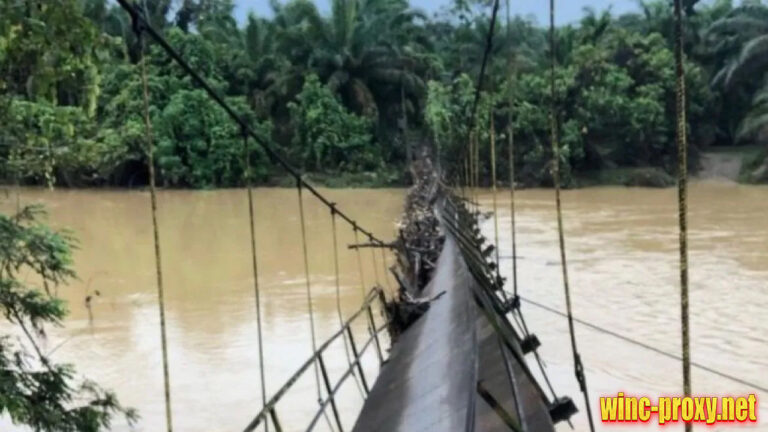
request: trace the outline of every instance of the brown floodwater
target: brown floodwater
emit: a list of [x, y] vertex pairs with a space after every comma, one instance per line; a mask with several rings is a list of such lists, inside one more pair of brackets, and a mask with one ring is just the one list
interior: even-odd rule
[[[246, 200], [243, 190], [163, 191], [159, 193], [159, 214], [166, 293], [171, 386], [175, 430], [195, 432], [241, 430], [261, 407], [258, 351]], [[68, 301], [71, 312], [62, 329], [52, 329], [44, 345], [56, 361], [75, 363], [78, 372], [114, 390], [124, 404], [137, 408], [142, 418], [132, 430], [118, 420], [113, 430], [159, 431], [165, 428], [158, 311], [148, 193], [137, 191], [23, 189], [21, 203], [45, 203], [52, 225], [73, 230], [80, 243], [74, 256], [79, 279], [58, 291]], [[676, 190], [603, 187], [563, 192], [565, 224], [574, 313], [577, 317], [677, 354], [680, 349]], [[768, 375], [768, 188], [702, 181], [690, 187], [690, 229], [692, 360], [767, 387]], [[293, 189], [257, 189], [255, 193], [260, 286], [262, 294], [267, 394], [275, 392], [312, 352], [296, 195]], [[577, 325], [576, 330], [595, 410], [598, 396], [623, 392], [651, 396], [681, 393], [680, 363]], [[518, 193], [518, 254], [519, 290], [523, 296], [563, 311], [564, 304], [558, 254], [552, 190], [527, 190]], [[333, 334], [339, 326], [334, 273], [330, 213], [312, 198], [305, 197], [314, 317], [319, 341]], [[573, 374], [566, 320], [523, 303], [527, 324], [542, 342], [541, 353], [556, 390], [583, 405]], [[363, 225], [387, 240], [394, 235], [404, 190], [324, 190]], [[355, 255], [345, 247], [353, 241], [351, 229], [339, 224], [341, 309], [346, 317], [358, 308], [363, 293]], [[287, 430], [301, 430], [315, 410], [316, 394], [314, 377], [310, 372], [277, 408]], [[744, 394], [754, 389], [693, 369], [693, 392], [708, 395]], [[508, 275], [511, 267], [508, 193], [499, 191], [499, 223], [503, 273]], [[340, 404], [345, 423], [349, 429], [362, 403], [355, 383], [343, 386]], [[374, 264], [370, 250], [362, 250], [366, 287], [378, 279], [386, 286], [380, 254]], [[344, 346], [336, 346], [327, 354], [332, 377], [345, 370]], [[379, 363], [371, 349], [363, 362], [370, 379], [375, 377]], [[767, 430], [768, 410], [760, 407], [760, 424], [750, 430]], [[577, 431], [587, 430], [583, 414], [573, 420]], [[0, 203], [4, 213], [13, 209], [13, 195]], [[0, 430], [24, 431], [0, 419]], [[598, 430], [625, 430], [624, 426], [598, 424]], [[98, 290], [90, 312], [83, 299]], [[712, 430], [737, 430], [745, 427], [723, 424]], [[486, 192], [480, 201], [490, 210], [492, 196]], [[361, 341], [366, 332], [363, 324], [354, 327]], [[492, 219], [483, 228], [493, 238]]]

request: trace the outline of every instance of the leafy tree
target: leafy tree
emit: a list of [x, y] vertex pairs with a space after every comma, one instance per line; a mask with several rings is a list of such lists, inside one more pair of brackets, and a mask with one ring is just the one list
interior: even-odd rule
[[380, 151], [372, 142], [372, 125], [369, 119], [348, 112], [330, 90], [321, 84], [317, 76], [311, 74], [306, 80], [303, 89], [294, 102], [288, 104], [294, 124], [295, 134], [292, 143], [294, 152], [298, 153], [304, 167], [318, 171], [324, 170], [354, 172], [368, 171], [380, 168], [382, 163]]
[[0, 158], [4, 161], [1, 176], [7, 179], [29, 180], [53, 186], [58, 175], [76, 177], [82, 166], [92, 164], [94, 120], [100, 88], [100, 77], [95, 53], [100, 45], [97, 30], [83, 14], [77, 0], [68, 0], [55, 4], [41, 4], [34, 6], [27, 2], [0, 2], [0, 69], [3, 77], [0, 82], [0, 122], [6, 126], [0, 131]]
[[[428, 82], [428, 93], [425, 111], [426, 123], [433, 138], [440, 147], [445, 169], [451, 174], [457, 174], [463, 172], [463, 159], [468, 152], [470, 139], [470, 119], [475, 97], [475, 91], [476, 87], [472, 79], [466, 74], [462, 74], [447, 85], [434, 81]], [[481, 155], [486, 155], [488, 147], [490, 115], [495, 95], [483, 94], [478, 105], [474, 122], [475, 126], [474, 131], [476, 135]], [[481, 171], [488, 171], [488, 162], [485, 157], [481, 157]]]
[[68, 185], [77, 184], [83, 179], [92, 178], [94, 165], [109, 149], [93, 138], [95, 125], [82, 109], [75, 107], [58, 106], [47, 102], [31, 102], [23, 100], [12, 100], [5, 115], [9, 126], [2, 131], [8, 151], [4, 169], [10, 176], [47, 185], [52, 188], [60, 177]]
[[[218, 186], [241, 186], [245, 169], [243, 149], [243, 139], [239, 128], [220, 107], [216, 106], [202, 90], [182, 90], [173, 94], [169, 102], [156, 117], [157, 157], [161, 180], [166, 186], [189, 186], [197, 188], [206, 188]], [[249, 144], [254, 160], [251, 164], [255, 169], [254, 175], [258, 178], [263, 178], [266, 174], [265, 166], [267, 162], [261, 148], [257, 146], [249, 138]], [[268, 140], [270, 129], [269, 123], [250, 122], [255, 125], [263, 140]], [[228, 102], [244, 113], [250, 112], [243, 99], [228, 98]]]
[[[114, 415], [125, 415], [130, 423], [136, 419], [136, 412], [121, 406], [113, 393], [104, 390], [91, 381], [76, 379], [73, 366], [54, 363], [39, 344], [39, 339], [45, 338], [45, 325], [59, 325], [67, 313], [65, 303], [54, 294], [58, 286], [63, 285], [75, 277], [72, 267], [71, 251], [74, 246], [74, 240], [69, 233], [53, 231], [39, 221], [43, 211], [37, 207], [25, 207], [13, 216], [0, 215], [0, 309], [4, 318], [12, 325], [20, 329], [26, 339], [17, 341], [9, 336], [0, 336], [0, 414], [8, 415], [14, 423], [27, 425], [38, 431], [58, 432], [62, 431], [81, 432], [108, 430]], [[37, 278], [29, 278], [23, 275], [30, 269]]]

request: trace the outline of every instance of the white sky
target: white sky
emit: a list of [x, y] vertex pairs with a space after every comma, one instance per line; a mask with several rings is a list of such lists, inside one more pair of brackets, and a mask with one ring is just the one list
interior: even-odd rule
[[[637, 10], [637, 3], [633, 0], [558, 0], [556, 6], [556, 21], [561, 23], [577, 21], [582, 16], [584, 7], [590, 6], [599, 11], [611, 6], [614, 14], [620, 14], [625, 12]], [[548, 21], [548, 2], [543, 0], [511, 0], [513, 15], [534, 15], [539, 23], [544, 23]], [[243, 20], [249, 11], [253, 11], [259, 15], [266, 16], [270, 14], [269, 2], [265, 0], [236, 0], [236, 14], [239, 20]], [[450, 4], [450, 0], [410, 0], [413, 7], [421, 9], [431, 14], [437, 11], [446, 5]], [[330, 0], [315, 0], [322, 12], [327, 12], [330, 8]]]

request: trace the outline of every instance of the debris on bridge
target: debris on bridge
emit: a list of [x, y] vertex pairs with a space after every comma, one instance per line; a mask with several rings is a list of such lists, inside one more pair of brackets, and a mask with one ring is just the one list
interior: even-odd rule
[[393, 244], [398, 260], [398, 265], [390, 269], [399, 285], [398, 296], [386, 307], [390, 320], [390, 335], [395, 338], [404, 331], [429, 309], [431, 302], [439, 298], [440, 294], [430, 297], [423, 297], [422, 292], [432, 276], [446, 236], [442, 231], [434, 207], [441, 185], [439, 178], [432, 166], [431, 159], [425, 155], [412, 165], [411, 171], [414, 182], [406, 197], [404, 209], [398, 228], [399, 233], [398, 238]]

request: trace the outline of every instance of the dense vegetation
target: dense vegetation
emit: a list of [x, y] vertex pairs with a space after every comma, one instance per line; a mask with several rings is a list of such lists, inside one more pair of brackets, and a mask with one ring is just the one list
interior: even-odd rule
[[72, 268], [71, 251], [74, 241], [68, 233], [53, 231], [41, 223], [41, 208], [25, 206], [12, 216], [0, 215], [0, 311], [4, 319], [19, 329], [19, 337], [0, 336], [0, 416], [9, 417], [15, 423], [28, 425], [36, 431], [94, 432], [108, 428], [114, 414], [124, 414], [132, 423], [137, 414], [132, 410], [121, 407], [114, 395], [90, 381], [76, 377], [74, 369], [69, 365], [54, 363], [50, 357], [52, 350], [46, 350], [38, 342], [46, 336], [46, 325], [59, 325], [67, 313], [65, 305], [56, 295], [59, 286], [65, 284], [75, 276]]
[[[407, 0], [333, 0], [331, 13], [325, 17], [310, 0], [273, 1], [271, 18], [252, 16], [239, 23], [233, 14], [233, 0], [147, 0], [145, 13], [176, 49], [258, 130], [263, 139], [304, 171], [331, 178], [361, 175], [378, 184], [401, 182], [411, 143], [427, 140], [439, 146], [448, 168], [455, 167], [467, 143], [467, 119], [488, 26], [489, 5], [481, 0], [456, 0], [432, 18], [410, 7]], [[108, 0], [63, 0], [56, 2], [0, 0], [0, 179], [7, 182], [74, 186], [146, 184], [147, 172], [138, 61], [141, 52], [128, 15]], [[642, 172], [662, 184], [674, 168], [674, 75], [672, 45], [672, 8], [667, 0], [644, 0], [638, 13], [619, 15], [587, 9], [581, 21], [557, 29], [557, 97], [565, 184], [575, 185], [597, 172]], [[757, 0], [687, 1], [687, 75], [692, 169], [696, 167], [698, 152], [712, 145], [764, 144], [768, 139], [768, 7]], [[240, 185], [244, 167], [240, 131], [159, 47], [150, 43], [147, 50], [152, 119], [157, 147], [158, 175], [163, 186], [202, 188]], [[482, 154], [487, 156], [490, 115], [501, 139], [513, 131], [519, 182], [529, 185], [548, 183], [548, 53], [545, 27], [531, 19], [517, 16], [499, 24], [477, 125]], [[252, 162], [260, 183], [274, 182], [281, 175], [263, 153], [254, 153]], [[747, 180], [768, 180], [768, 162], [763, 151], [748, 167]], [[506, 173], [506, 157], [500, 157], [499, 172]], [[481, 168], [487, 178], [486, 161]]]
[[[469, 139], [469, 117], [489, 23], [487, 0], [456, 0], [433, 18], [410, 8], [407, 0], [333, 0], [331, 13], [324, 17], [310, 0], [273, 1], [271, 18], [250, 16], [240, 24], [233, 15], [233, 0], [144, 0], [140, 2], [153, 25], [268, 144], [301, 169], [328, 183], [391, 184], [402, 182], [413, 144], [431, 143], [449, 172], [457, 173]], [[148, 173], [139, 61], [142, 51], [127, 14], [110, 0], [0, 0], [0, 181], [53, 186], [145, 185]], [[581, 21], [557, 28], [556, 98], [564, 183], [572, 187], [592, 180], [661, 185], [669, 184], [675, 164], [673, 17], [669, 0], [639, 0], [640, 12], [615, 16], [609, 11], [586, 10]], [[59, 324], [66, 315], [66, 305], [56, 296], [57, 287], [74, 278], [71, 259], [72, 237], [44, 226], [39, 208], [31, 207], [0, 217], [0, 312], [18, 333], [17, 337], [0, 336], [0, 414], [39, 431], [95, 431], [107, 429], [116, 414], [135, 420], [136, 413], [121, 406], [113, 394], [78, 376], [70, 365], [56, 364], [37, 342], [45, 337], [46, 326]], [[744, 180], [768, 182], [768, 16], [768, 7], [759, 0], [686, 1], [686, 72], [692, 168], [696, 169], [698, 153], [712, 146], [756, 145], [762, 149], [745, 165]], [[482, 177], [487, 181], [490, 125], [494, 123], [498, 140], [515, 139], [517, 181], [530, 186], [549, 183], [549, 56], [546, 29], [531, 19], [517, 16], [500, 22], [476, 118]], [[164, 186], [201, 188], [240, 186], [245, 168], [241, 131], [158, 46], [150, 43], [146, 53], [158, 176]], [[282, 174], [257, 146], [250, 159], [260, 183], [277, 183]], [[500, 173], [506, 172], [507, 157], [498, 157]]]

